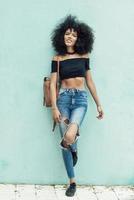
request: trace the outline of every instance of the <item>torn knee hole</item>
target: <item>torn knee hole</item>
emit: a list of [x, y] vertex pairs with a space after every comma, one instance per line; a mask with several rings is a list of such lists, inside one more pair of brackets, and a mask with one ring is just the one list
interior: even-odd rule
[[71, 126], [73, 124], [75, 124], [77, 127], [76, 135], [79, 135], [79, 126], [76, 122], [72, 122], [68, 125]]
[[69, 124], [69, 119], [66, 118], [64, 121], [66, 124]]
[[[76, 123], [72, 123], [74, 122], [70, 123], [67, 129], [64, 134], [64, 140], [65, 140], [71, 144], [73, 144], [78, 136], [80, 135], [79, 132], [79, 125]], [[75, 124], [77, 127], [77, 129], [72, 130], [73, 132], [74, 130], [75, 136], [74, 135], [72, 139], [72, 135], [71, 137], [66, 135], [68, 131], [70, 131], [70, 130], [69, 130], [71, 126], [73, 124]]]
[[62, 121], [67, 125], [69, 124], [69, 119], [66, 117], [62, 117]]
[[70, 143], [69, 143], [63, 138], [60, 144], [61, 146], [69, 150], [70, 150]]

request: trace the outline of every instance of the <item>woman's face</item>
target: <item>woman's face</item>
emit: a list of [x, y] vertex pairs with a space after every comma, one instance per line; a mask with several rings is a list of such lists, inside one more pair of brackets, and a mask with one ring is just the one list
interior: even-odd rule
[[72, 46], [72, 48], [75, 44], [78, 36], [77, 37], [77, 32], [72, 29], [67, 29], [64, 35], [64, 41], [66, 46]]

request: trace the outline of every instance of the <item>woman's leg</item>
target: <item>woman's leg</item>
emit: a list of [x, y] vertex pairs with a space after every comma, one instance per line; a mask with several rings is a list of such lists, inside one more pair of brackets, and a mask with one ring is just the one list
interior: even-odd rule
[[[72, 156], [71, 149], [62, 149], [62, 154], [64, 162], [68, 177], [70, 179], [70, 183], [75, 182], [74, 179], [75, 175], [74, 173], [73, 160]], [[62, 139], [64, 137], [64, 133], [65, 133], [68, 127], [68, 125], [67, 120], [64, 119], [68, 119], [69, 122], [69, 115], [68, 117], [62, 116], [62, 120], [59, 124], [59, 128], [61, 136]], [[76, 150], [76, 144], [73, 145], [73, 150]]]
[[71, 112], [70, 120], [69, 120], [70, 122], [64, 133], [64, 138], [68, 145], [69, 145], [69, 143], [72, 148], [74, 147], [74, 152], [77, 147], [77, 141], [75, 141], [76, 135], [78, 131], [79, 133], [79, 129], [83, 121], [87, 110], [87, 106], [82, 106], [80, 107], [74, 108]]
[[[80, 126], [84, 118], [87, 108], [87, 100], [85, 97], [85, 96], [84, 92], [81, 93], [75, 96], [73, 91], [73, 98], [75, 98], [75, 103], [73, 100], [72, 102], [72, 94], [70, 95], [68, 91], [65, 90], [64, 92], [60, 93], [60, 95], [57, 101], [57, 104], [60, 112], [62, 116], [62, 118], [66, 119], [66, 121], [62, 120], [59, 124], [60, 131], [61, 135], [61, 137], [65, 138], [67, 135], [67, 138], [66, 138], [70, 143], [71, 144], [70, 146], [74, 151], [77, 150], [77, 140], [74, 144], [74, 139], [76, 138], [76, 134], [77, 134], [79, 130], [79, 126]], [[75, 178], [73, 163], [73, 159], [72, 154], [70, 148], [69, 149], [65, 148], [67, 149], [62, 149], [62, 153], [67, 173], [70, 180], [70, 183], [74, 182], [74, 176]], [[64, 122], [69, 122], [69, 124], [67, 123]]]
[[[86, 113], [87, 109], [86, 105], [81, 107], [78, 107], [72, 110], [71, 112], [71, 116], [61, 118], [63, 119], [59, 124], [60, 131], [62, 139], [63, 138], [65, 138], [66, 142], [69, 137], [71, 144], [70, 146], [73, 151], [77, 151], [77, 142], [78, 140], [73, 143], [76, 135], [77, 131], [79, 131], [79, 129], [80, 125], [81, 125]], [[70, 180], [70, 183], [75, 182], [74, 180], [75, 174], [74, 175], [73, 161], [72, 154], [70, 150], [71, 149], [62, 149], [62, 153], [64, 161], [68, 176]], [[66, 121], [67, 123], [64, 122]], [[71, 119], [68, 119], [69, 118]]]

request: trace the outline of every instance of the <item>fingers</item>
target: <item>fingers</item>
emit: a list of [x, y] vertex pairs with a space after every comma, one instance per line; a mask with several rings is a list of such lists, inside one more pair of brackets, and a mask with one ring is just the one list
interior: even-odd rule
[[54, 118], [54, 121], [57, 123], [59, 123], [59, 118]]
[[100, 111], [98, 116], [96, 116], [98, 119], [102, 119], [104, 115], [103, 111]]
[[60, 115], [55, 118], [55, 119], [57, 123], [61, 122], [61, 115]]
[[53, 111], [53, 120], [58, 123], [61, 121], [61, 113], [59, 111], [55, 111], [54, 113]]
[[61, 122], [60, 116], [58, 119], [57, 117], [57, 121], [58, 123]]
[[102, 119], [104, 117], [100, 116], [97, 116], [98, 119]]

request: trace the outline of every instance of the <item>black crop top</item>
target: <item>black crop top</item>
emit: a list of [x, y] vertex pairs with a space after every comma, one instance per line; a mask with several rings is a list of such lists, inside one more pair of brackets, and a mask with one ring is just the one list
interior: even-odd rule
[[[75, 77], [85, 77], [86, 70], [90, 70], [91, 69], [89, 65], [90, 65], [90, 59], [88, 58], [84, 58], [85, 57], [81, 58], [72, 58], [60, 61], [59, 70], [59, 75], [61, 80]], [[57, 64], [58, 64], [56, 60], [52, 60], [51, 65], [51, 73], [53, 72], [57, 72]]]

